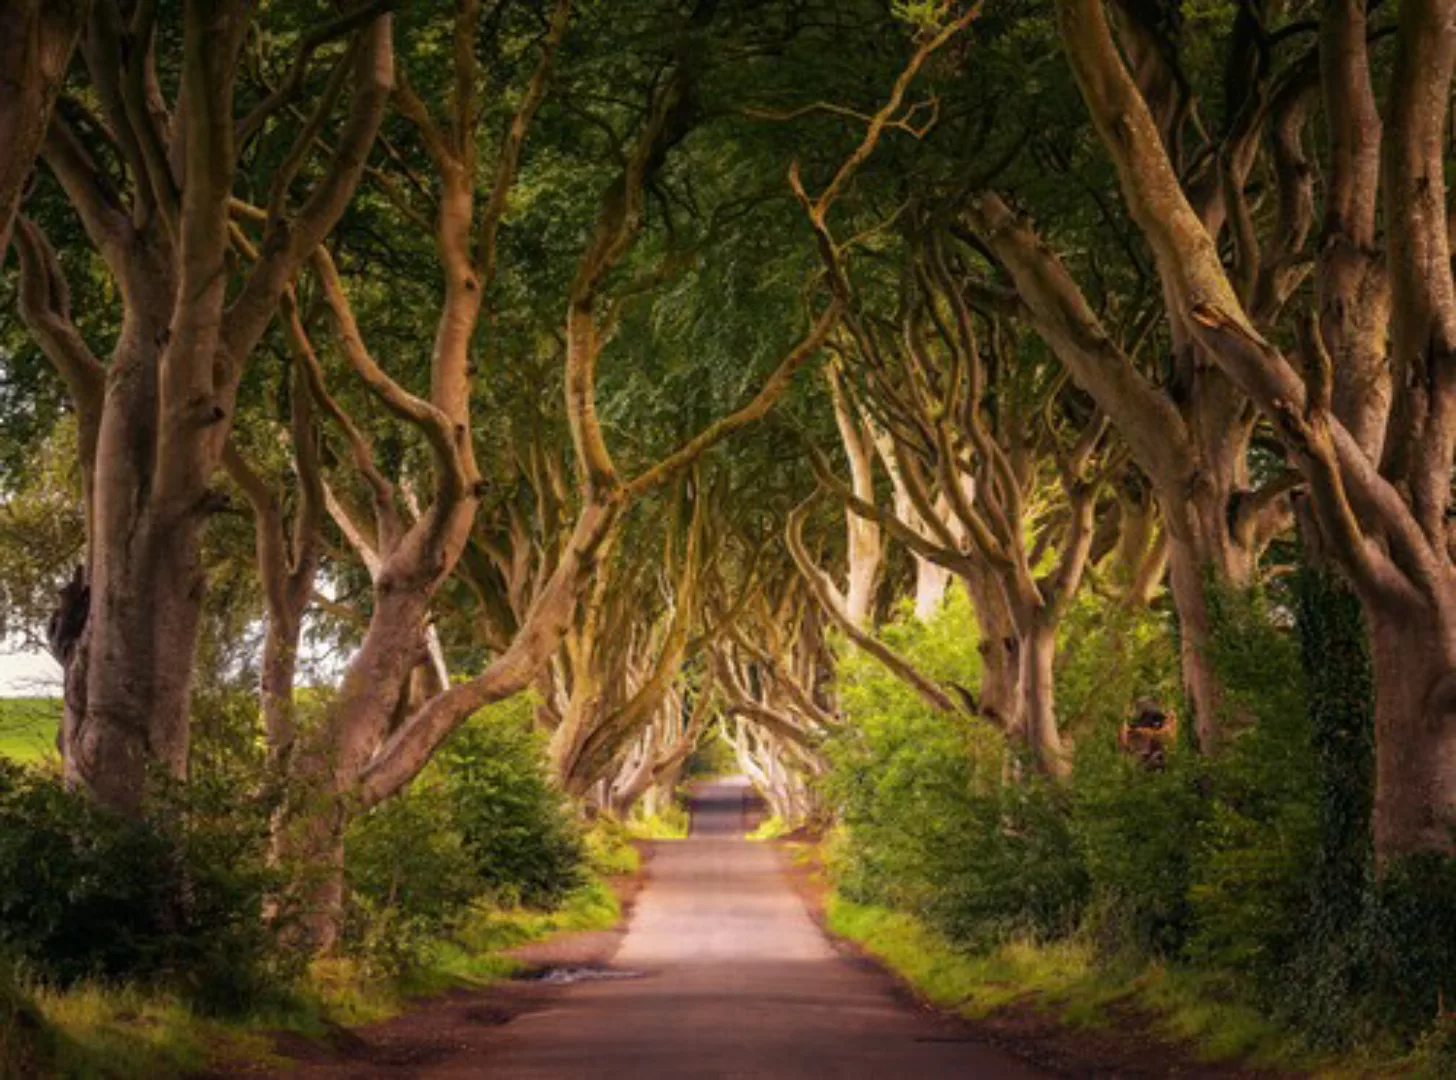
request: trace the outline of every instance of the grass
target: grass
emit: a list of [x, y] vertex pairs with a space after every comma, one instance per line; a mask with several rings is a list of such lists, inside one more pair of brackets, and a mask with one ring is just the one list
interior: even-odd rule
[[1241, 1000], [1227, 979], [1155, 964], [1136, 970], [1101, 964], [1091, 946], [1076, 939], [1045, 943], [1014, 939], [987, 953], [968, 953], [912, 915], [848, 900], [836, 892], [829, 899], [826, 918], [832, 932], [855, 942], [908, 982], [930, 1003], [971, 1018], [981, 1018], [1011, 1005], [1029, 1005], [1075, 1028], [1111, 1028], [1126, 1022], [1129, 1011], [1150, 1018], [1150, 1032], [1171, 1042], [1188, 1045], [1198, 1057], [1209, 1062], [1230, 1061], [1274, 1069], [1310, 1071], [1322, 1076], [1442, 1075], [1450, 1060], [1447, 1040], [1456, 1045], [1456, 1028], [1403, 1057], [1373, 1047], [1341, 1060], [1317, 1055], [1296, 1035], [1280, 1029], [1264, 1014]]
[[[338, 1025], [352, 1026], [382, 1021], [407, 1009], [415, 1000], [463, 987], [477, 989], [514, 974], [521, 966], [504, 952], [560, 933], [610, 929], [622, 914], [615, 892], [597, 872], [553, 910], [478, 905], [449, 938], [433, 942], [406, 975], [384, 978], [356, 958], [331, 958], [314, 963], [305, 984], [284, 1005], [226, 1022], [201, 1016], [173, 996], [120, 985], [84, 984], [61, 991], [17, 981], [0, 970], [0, 1076], [59, 1075], [82, 1078], [183, 1076], [229, 1061], [270, 1062], [272, 1032], [285, 1030], [319, 1037]], [[637, 852], [628, 844], [597, 840], [611, 855], [612, 865], [636, 867]]]
[[686, 838], [689, 832], [690, 814], [680, 806], [672, 805], [665, 809], [662, 813], [629, 817], [624, 824], [630, 836], [637, 839], [652, 840], [669, 840]]
[[1037, 948], [1026, 943], [1011, 942], [991, 954], [979, 956], [963, 952], [942, 935], [913, 916], [881, 907], [855, 903], [835, 892], [830, 895], [826, 914], [830, 930], [861, 945], [911, 984], [932, 1004], [976, 1018], [1030, 995], [1062, 994], [1088, 973], [1088, 957], [1078, 947], [1066, 946]]
[[570, 894], [563, 906], [552, 911], [541, 911], [524, 908], [482, 908], [467, 921], [457, 940], [469, 956], [493, 953], [561, 933], [601, 930], [614, 926], [622, 914], [616, 895], [609, 886], [598, 878]]
[[503, 953], [513, 948], [563, 933], [611, 929], [621, 918], [620, 904], [608, 882], [596, 876], [568, 895], [558, 908], [550, 910], [477, 904], [448, 937], [432, 942], [410, 971], [393, 978], [380, 978], [354, 957], [330, 958], [313, 964], [305, 997], [293, 1015], [269, 1018], [272, 1027], [313, 1033], [332, 1023], [353, 1026], [377, 1022], [399, 1013], [415, 1000], [462, 988], [482, 989], [519, 971], [521, 964]]
[[752, 841], [768, 841], [777, 839], [791, 831], [788, 823], [776, 815], [765, 818], [755, 829], [747, 834], [745, 839]]
[[42, 989], [31, 990], [31, 997], [50, 1034], [45, 1066], [34, 1073], [84, 1078], [181, 1075], [201, 1070], [221, 1057], [259, 1059], [267, 1056], [269, 1040], [259, 1031], [251, 1031], [242, 1026], [201, 1018], [177, 1000], [123, 988], [83, 985], [61, 992]]
[[633, 836], [625, 825], [610, 819], [602, 818], [597, 821], [587, 833], [585, 839], [587, 861], [595, 873], [605, 876], [615, 876], [636, 873], [640, 866], [641, 856], [632, 843]]
[[0, 698], [0, 755], [24, 762], [36, 762], [54, 755], [56, 734], [61, 714], [61, 701], [53, 698]]

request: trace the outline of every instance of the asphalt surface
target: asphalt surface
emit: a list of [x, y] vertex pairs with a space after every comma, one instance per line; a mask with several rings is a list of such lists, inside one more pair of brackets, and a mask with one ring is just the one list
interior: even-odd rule
[[888, 979], [836, 953], [813, 922], [782, 872], [772, 846], [743, 840], [747, 787], [726, 782], [706, 789], [695, 799], [692, 835], [686, 840], [659, 844], [626, 937], [611, 966], [611, 977], [562, 987], [545, 1007], [506, 1024], [480, 1069], [481, 1075], [518, 1078], [681, 1077], [961, 1077], [1028, 1078], [1048, 1075], [968, 1036], [964, 1028], [937, 1018], [898, 996]]

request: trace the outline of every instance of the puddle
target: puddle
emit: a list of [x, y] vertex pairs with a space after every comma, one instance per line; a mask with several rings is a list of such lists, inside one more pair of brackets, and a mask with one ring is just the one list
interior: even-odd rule
[[618, 969], [579, 967], [560, 967], [544, 969], [526, 976], [529, 981], [561, 985], [582, 982], [638, 978], [643, 976], [644, 972]]

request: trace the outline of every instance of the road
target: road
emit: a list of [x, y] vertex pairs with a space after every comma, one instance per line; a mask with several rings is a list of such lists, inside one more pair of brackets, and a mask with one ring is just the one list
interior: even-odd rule
[[941, 1077], [1029, 1078], [1047, 1075], [967, 1036], [963, 1028], [935, 1018], [901, 999], [887, 979], [840, 956], [824, 938], [780, 869], [772, 847], [743, 840], [745, 788], [729, 783], [706, 787], [695, 800], [691, 838], [657, 845], [649, 879], [612, 968], [617, 977], [562, 987], [545, 1008], [519, 1016], [499, 1030], [478, 1075], [518, 1078]]

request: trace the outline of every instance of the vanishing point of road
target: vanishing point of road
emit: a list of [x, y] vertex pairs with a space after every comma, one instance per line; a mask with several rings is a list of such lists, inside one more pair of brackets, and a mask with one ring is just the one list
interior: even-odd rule
[[517, 1017], [499, 1030], [476, 1075], [515, 1078], [926, 1078], [959, 1077], [1025, 1078], [1049, 1075], [968, 1036], [965, 1028], [922, 1011], [897, 995], [888, 979], [837, 954], [816, 926], [784, 874], [772, 846], [743, 839], [747, 788], [725, 782], [704, 788], [694, 799], [691, 837], [657, 845], [646, 884], [608, 978], [579, 982], [556, 990], [546, 1007]]

